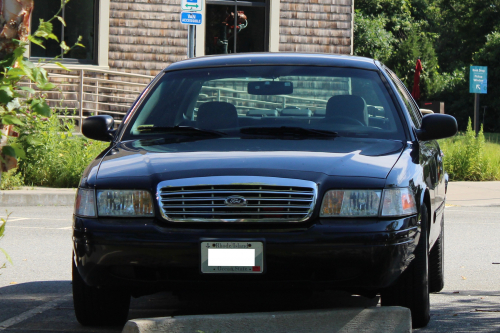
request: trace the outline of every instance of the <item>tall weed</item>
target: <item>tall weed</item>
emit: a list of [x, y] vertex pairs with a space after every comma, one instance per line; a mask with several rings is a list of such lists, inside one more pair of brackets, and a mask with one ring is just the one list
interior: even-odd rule
[[16, 141], [22, 145], [27, 155], [20, 160], [18, 170], [24, 180], [24, 184], [28, 186], [71, 187], [77, 187], [82, 173], [87, 165], [110, 144], [102, 142], [90, 140], [80, 135], [75, 135], [75, 124], [71, 118], [61, 118], [54, 114], [49, 119], [34, 115], [25, 119], [26, 123]]
[[472, 128], [471, 120], [469, 120], [466, 132], [449, 139], [440, 140], [440, 144], [441, 148], [445, 154], [444, 161], [444, 166], [450, 177], [450, 180], [461, 181], [484, 181], [500, 179], [500, 173], [499, 156], [500, 150], [498, 145], [486, 142], [482, 127], [477, 136]]

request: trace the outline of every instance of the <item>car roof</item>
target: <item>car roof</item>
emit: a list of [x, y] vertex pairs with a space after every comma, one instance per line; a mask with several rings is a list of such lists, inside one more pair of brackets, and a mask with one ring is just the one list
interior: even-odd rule
[[196, 58], [192, 58], [174, 63], [167, 67], [164, 71], [171, 71], [196, 68], [236, 66], [275, 65], [329, 66], [356, 68], [378, 70], [374, 60], [369, 58], [355, 56], [311, 53], [279, 53], [270, 52], [266, 53], [244, 53], [236, 54], [207, 56]]

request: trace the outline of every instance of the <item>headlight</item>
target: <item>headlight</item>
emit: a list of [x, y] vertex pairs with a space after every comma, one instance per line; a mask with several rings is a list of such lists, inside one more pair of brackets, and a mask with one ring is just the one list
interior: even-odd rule
[[96, 217], [95, 202], [95, 197], [93, 189], [83, 189], [79, 188], [77, 194], [75, 202], [75, 214], [81, 216]]
[[325, 217], [333, 217], [337, 216], [342, 217], [358, 217], [377, 216], [379, 212], [382, 190], [331, 190], [326, 193], [322, 203], [320, 216]]
[[384, 216], [401, 216], [415, 214], [417, 213], [416, 205], [413, 193], [409, 188], [395, 188], [391, 189], [384, 189], [383, 205], [381, 215]]
[[404, 216], [418, 213], [417, 211], [413, 192], [407, 188], [393, 188], [395, 189], [375, 190], [331, 190], [326, 193], [323, 199], [320, 214], [321, 217], [361, 217], [390, 216]]
[[127, 216], [134, 217], [150, 217], [154, 216], [153, 203], [151, 195], [148, 191], [142, 190], [97, 190], [97, 211], [99, 216], [119, 216], [123, 217]]

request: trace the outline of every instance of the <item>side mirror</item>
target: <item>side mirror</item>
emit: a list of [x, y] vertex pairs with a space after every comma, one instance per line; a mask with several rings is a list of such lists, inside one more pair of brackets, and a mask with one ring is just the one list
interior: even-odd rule
[[82, 129], [82, 133], [86, 138], [102, 141], [112, 141], [114, 132], [113, 128], [114, 124], [114, 120], [111, 116], [107, 115], [98, 115], [89, 117], [83, 120]]
[[444, 114], [427, 114], [422, 119], [422, 123], [421, 127], [417, 132], [417, 136], [419, 140], [423, 141], [441, 139], [453, 136], [457, 133], [458, 129], [456, 119], [452, 116]]

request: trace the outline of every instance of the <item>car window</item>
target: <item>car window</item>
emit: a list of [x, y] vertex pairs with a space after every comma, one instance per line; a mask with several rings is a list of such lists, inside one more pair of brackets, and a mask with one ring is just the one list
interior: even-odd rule
[[412, 96], [404, 85], [395, 74], [395, 73], [388, 69], [389, 68], [384, 68], [393, 82], [397, 88], [406, 106], [409, 113], [411, 119], [415, 127], [416, 128], [420, 128], [421, 124], [422, 115]]
[[124, 139], [130, 139], [146, 136], [160, 135], [149, 129], [159, 127], [189, 126], [203, 129], [220, 131], [230, 135], [240, 135], [241, 128], [256, 127], [280, 127], [284, 126], [333, 131], [343, 136], [358, 136], [404, 140], [401, 121], [389, 95], [377, 72], [368, 70], [325, 67], [297, 66], [247, 66], [249, 67], [197, 69], [167, 72], [152, 89], [135, 113], [126, 129]]

